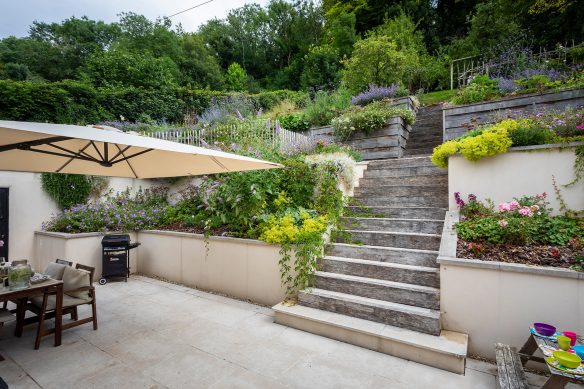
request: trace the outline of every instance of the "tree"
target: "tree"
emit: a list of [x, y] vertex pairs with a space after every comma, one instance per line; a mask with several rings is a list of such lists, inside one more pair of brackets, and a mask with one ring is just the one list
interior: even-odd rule
[[337, 50], [341, 57], [346, 57], [350, 56], [357, 38], [356, 30], [355, 28], [356, 18], [354, 14], [342, 12], [334, 17], [329, 18], [325, 27], [325, 35], [327, 43]]
[[247, 81], [247, 75], [244, 69], [237, 63], [232, 63], [228, 68], [226, 76], [226, 84], [228, 89], [234, 91], [243, 91], [246, 89]]
[[302, 88], [315, 91], [322, 90], [333, 91], [338, 85], [340, 74], [339, 54], [335, 50], [328, 46], [314, 46], [304, 58], [304, 67], [300, 78]]
[[126, 87], [130, 86], [148, 89], [162, 89], [174, 87], [178, 86], [179, 72], [175, 63], [167, 57], [160, 58], [156, 58], [147, 53], [143, 54], [135, 53], [120, 49], [116, 49], [94, 54], [89, 60], [86, 67], [84, 69], [82, 77], [96, 87], [116, 87], [114, 86]]
[[368, 38], [357, 42], [354, 48], [352, 57], [344, 61], [346, 68], [343, 78], [351, 92], [356, 94], [362, 91], [371, 83], [378, 85], [389, 85], [397, 82], [401, 82], [407, 66], [406, 61], [406, 55], [397, 49], [397, 44], [390, 37], [373, 35]]
[[22, 81], [26, 80], [29, 76], [30, 72], [27, 66], [23, 64], [13, 63], [6, 63], [4, 66], [3, 72], [6, 76], [6, 78], [11, 79], [17, 81]]
[[224, 79], [221, 68], [216, 59], [205, 46], [201, 37], [196, 34], [186, 34], [181, 38], [182, 44], [181, 48], [182, 52], [179, 64], [183, 85], [199, 88], [206, 88], [220, 90], [224, 88]]

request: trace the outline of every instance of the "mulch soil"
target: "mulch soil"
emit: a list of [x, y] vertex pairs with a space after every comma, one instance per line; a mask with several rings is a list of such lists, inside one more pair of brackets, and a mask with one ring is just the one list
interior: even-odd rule
[[472, 250], [467, 247], [467, 242], [459, 240], [457, 244], [457, 258], [479, 259], [486, 261], [497, 261], [511, 263], [517, 263], [529, 265], [558, 267], [563, 268], [567, 268], [576, 263], [576, 257], [579, 251], [567, 246], [562, 247], [541, 245], [535, 246], [523, 246], [503, 245], [488, 243], [481, 243], [482, 250]]
[[[192, 226], [181, 222], [177, 222], [158, 228], [160, 230], [190, 233], [197, 234], [205, 234], [205, 230], [204, 227], [198, 226]], [[211, 236], [218, 236], [241, 237], [231, 232], [225, 227], [219, 227], [217, 228], [213, 228], [209, 231]]]

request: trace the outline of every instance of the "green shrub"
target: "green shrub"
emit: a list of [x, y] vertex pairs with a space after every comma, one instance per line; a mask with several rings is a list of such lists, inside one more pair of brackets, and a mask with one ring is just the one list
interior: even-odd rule
[[281, 116], [279, 119], [281, 126], [285, 129], [292, 131], [304, 131], [310, 128], [310, 123], [305, 119], [303, 114], [299, 113], [288, 114], [290, 115]]
[[330, 94], [323, 91], [317, 92], [312, 101], [306, 105], [304, 112], [305, 117], [311, 126], [322, 126], [330, 124], [332, 119], [341, 114], [341, 112], [349, 107], [351, 102], [351, 93], [346, 89], [341, 88]]
[[551, 130], [533, 125], [531, 126], [520, 127], [516, 129], [509, 134], [514, 147], [536, 145], [540, 145], [553, 143], [557, 136]]
[[58, 206], [62, 209], [70, 208], [76, 205], [83, 204], [87, 201], [92, 190], [92, 182], [89, 176], [72, 174], [44, 173], [41, 176], [42, 188], [50, 197], [54, 199]]
[[432, 156], [432, 162], [437, 166], [441, 168], [448, 168], [448, 158], [453, 155], [459, 152], [459, 142], [456, 140], [450, 140], [434, 148]]
[[458, 147], [460, 152], [467, 160], [475, 162], [487, 157], [497, 155], [503, 153], [511, 146], [512, 142], [506, 130], [488, 130], [477, 136], [463, 139], [459, 143]]
[[459, 90], [451, 101], [454, 105], [470, 104], [479, 102], [487, 100], [490, 98], [494, 97], [495, 93], [493, 89], [488, 86], [477, 83], [471, 83], [471, 84]]

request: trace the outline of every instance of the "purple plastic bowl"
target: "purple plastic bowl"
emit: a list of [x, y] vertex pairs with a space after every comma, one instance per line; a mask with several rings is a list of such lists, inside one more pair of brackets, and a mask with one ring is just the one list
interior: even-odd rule
[[534, 323], [534, 328], [537, 333], [543, 336], [549, 336], [547, 337], [554, 335], [556, 331], [555, 327], [545, 323]]

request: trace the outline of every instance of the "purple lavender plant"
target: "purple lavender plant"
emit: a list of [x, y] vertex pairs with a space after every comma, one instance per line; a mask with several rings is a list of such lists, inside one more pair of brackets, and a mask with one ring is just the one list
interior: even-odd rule
[[513, 93], [521, 89], [521, 86], [514, 81], [513, 79], [501, 78], [500, 77], [498, 84], [498, 88], [501, 93], [505, 95]]
[[398, 86], [400, 85], [394, 83], [390, 86], [378, 86], [373, 84], [369, 84], [368, 88], [364, 91], [357, 95], [351, 98], [351, 105], [365, 105], [373, 101], [380, 100], [387, 98], [392, 98], [404, 95], [404, 91]]

